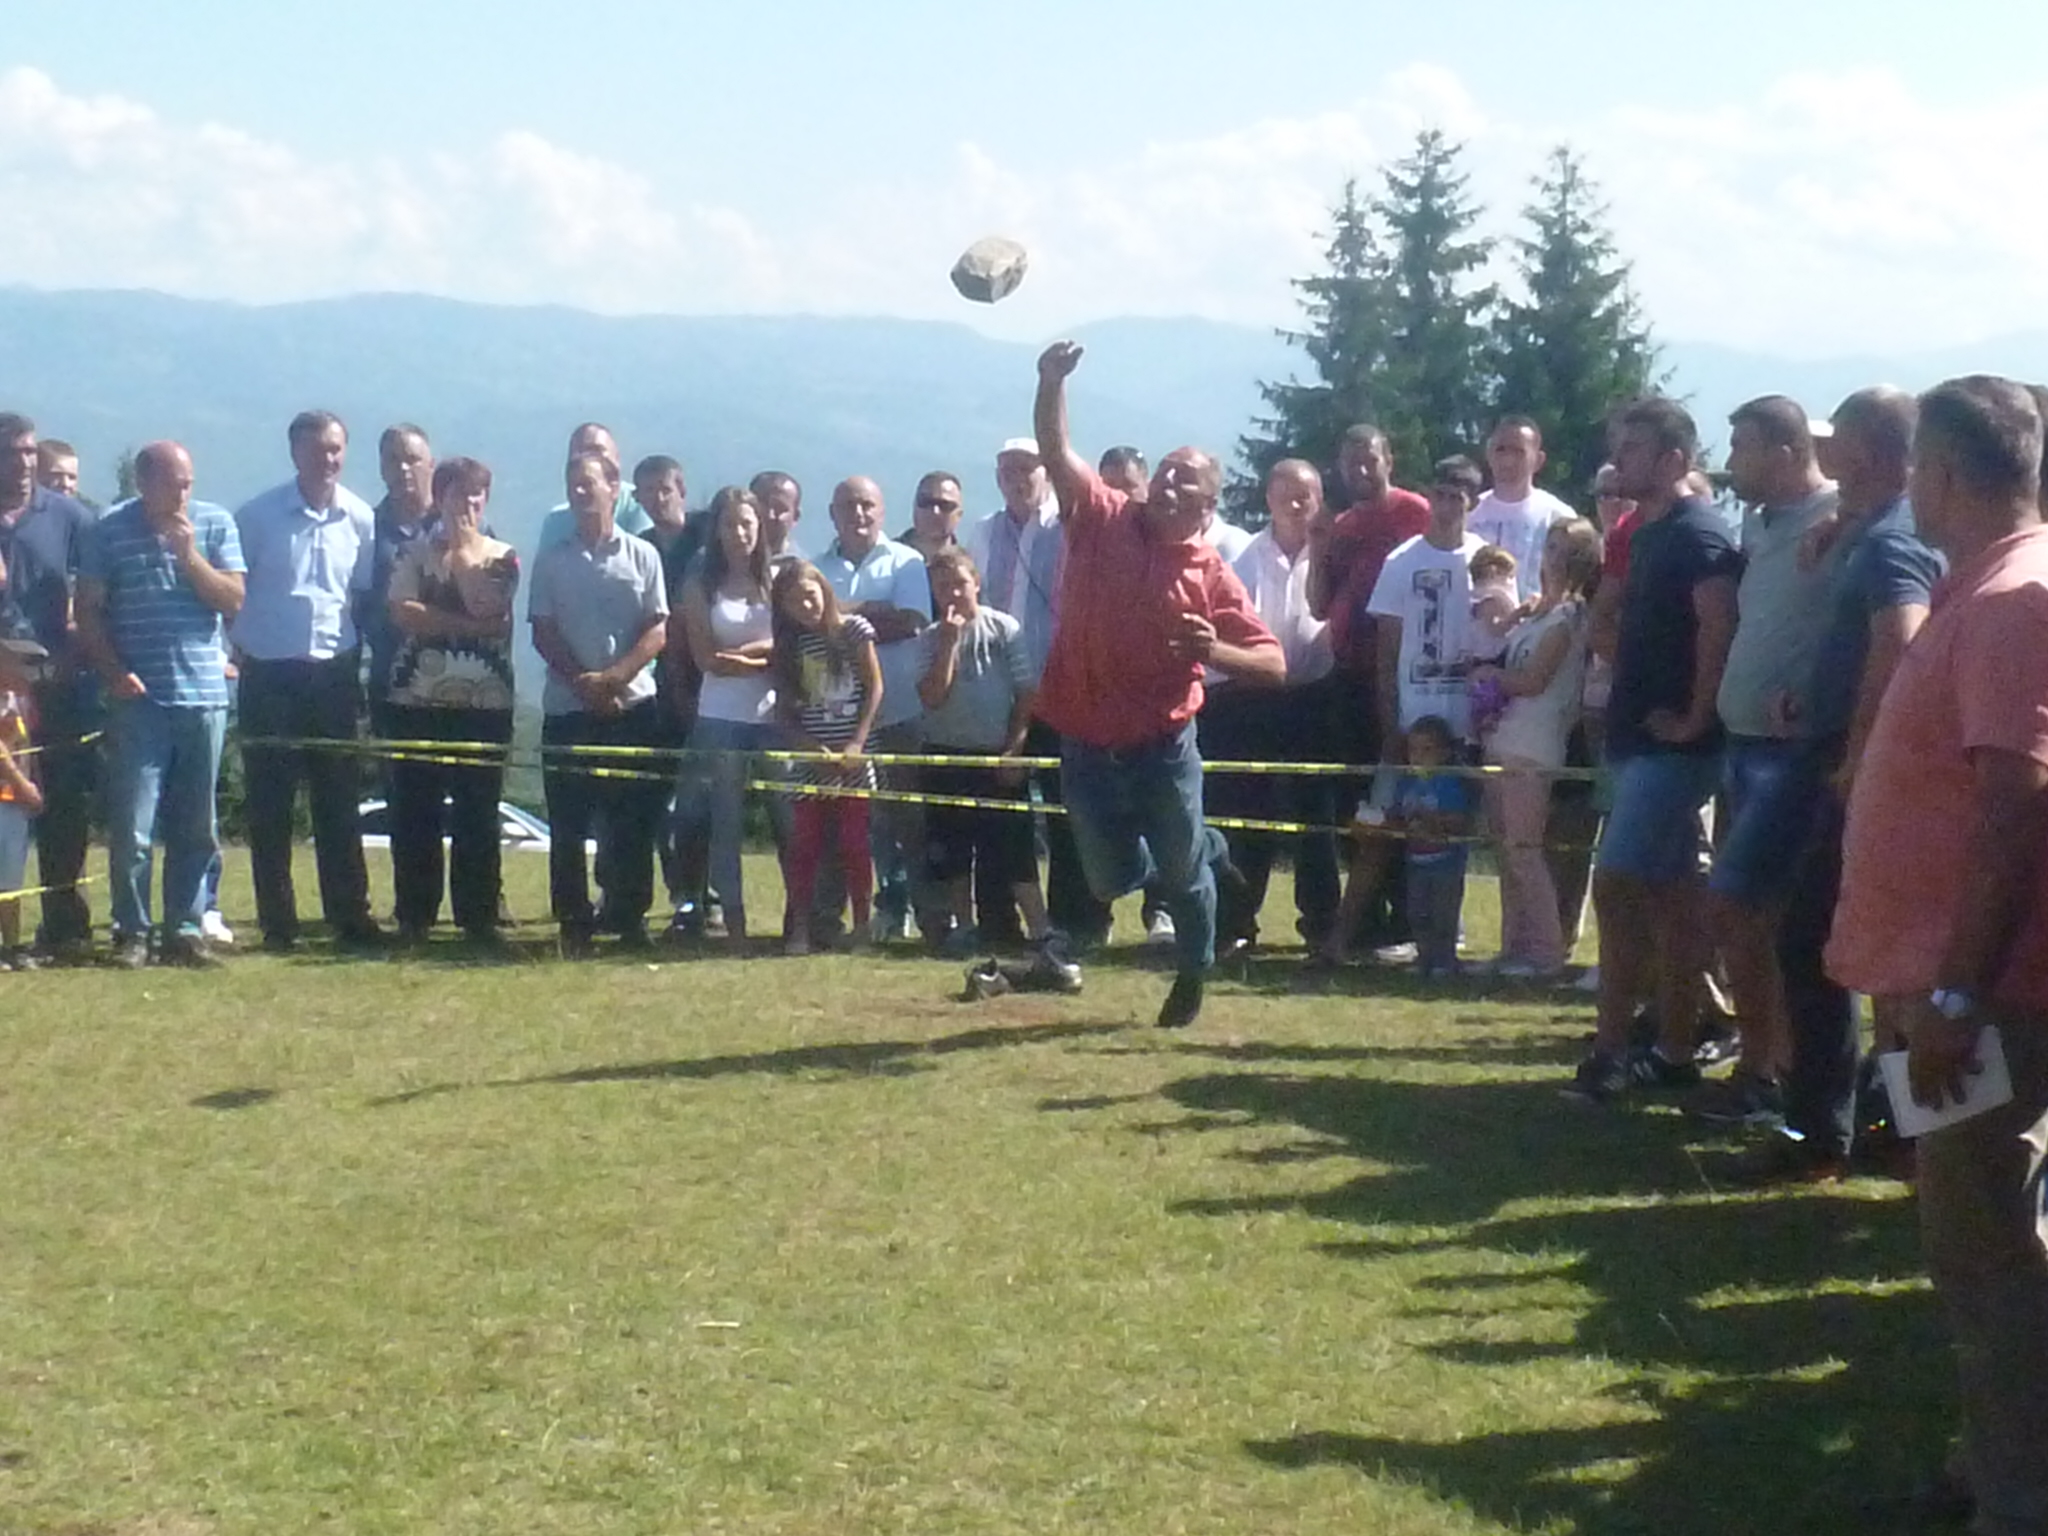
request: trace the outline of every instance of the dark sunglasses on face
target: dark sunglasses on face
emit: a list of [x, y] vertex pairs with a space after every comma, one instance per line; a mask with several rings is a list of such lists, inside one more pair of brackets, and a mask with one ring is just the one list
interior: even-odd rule
[[914, 506], [919, 509], [949, 511], [958, 511], [961, 506], [961, 501], [931, 496], [921, 496], [915, 499]]

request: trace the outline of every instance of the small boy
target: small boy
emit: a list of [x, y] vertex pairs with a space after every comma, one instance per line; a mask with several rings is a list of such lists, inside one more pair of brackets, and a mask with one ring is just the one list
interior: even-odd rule
[[29, 770], [27, 751], [31, 742], [26, 695], [11, 686], [19, 678], [14, 655], [0, 655], [0, 970], [21, 971], [35, 969], [35, 962], [21, 941], [22, 899], [33, 820], [43, 809], [43, 797]]
[[1450, 977], [1459, 974], [1458, 946], [1467, 858], [1466, 838], [1472, 831], [1478, 799], [1475, 783], [1454, 768], [1460, 745], [1449, 723], [1440, 716], [1424, 716], [1406, 732], [1406, 766], [1398, 770], [1389, 805], [1384, 811], [1370, 802], [1360, 805], [1354, 831], [1357, 847], [1333, 932], [1321, 955], [1324, 964], [1342, 963], [1353, 930], [1391, 867], [1395, 833], [1407, 886], [1408, 911], [1416, 942], [1418, 973], [1427, 979]]

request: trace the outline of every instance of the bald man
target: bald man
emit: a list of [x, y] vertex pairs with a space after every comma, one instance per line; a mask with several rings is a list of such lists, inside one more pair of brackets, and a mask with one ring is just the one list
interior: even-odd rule
[[[922, 557], [913, 548], [885, 537], [883, 495], [873, 479], [856, 475], [835, 486], [829, 510], [837, 538], [816, 562], [846, 613], [858, 613], [874, 628], [884, 690], [868, 750], [878, 753], [916, 753], [922, 751], [922, 704], [916, 687], [923, 668], [918, 636], [931, 619], [929, 578]], [[877, 888], [873, 920], [876, 939], [908, 939], [912, 915], [933, 912], [935, 905], [923, 889], [923, 814], [920, 806], [894, 801], [876, 801], [869, 819]], [[909, 792], [916, 787], [913, 771], [884, 767], [881, 777], [882, 788]]]
[[1210, 454], [1186, 446], [1162, 459], [1141, 504], [1110, 488], [1071, 447], [1064, 386], [1083, 356], [1079, 345], [1058, 341], [1041, 355], [1035, 410], [1036, 437], [1061, 509], [1067, 549], [1056, 634], [1041, 686], [1038, 711], [1061, 736], [1062, 790], [1091, 888], [1106, 901], [1160, 879], [1174, 919], [1178, 974], [1157, 1021], [1165, 1029], [1192, 1025], [1202, 1006], [1206, 973], [1214, 963], [1218, 883], [1237, 884], [1222, 836], [1202, 819], [1202, 770], [1194, 720], [1204, 700], [1204, 667], [1243, 685], [1280, 686], [1287, 676], [1282, 645], [1257, 615], [1240, 580], [1203, 537], [1221, 492], [1221, 467]]
[[[645, 537], [653, 527], [653, 520], [623, 481], [624, 466], [616, 440], [611, 430], [601, 422], [583, 422], [573, 431], [568, 442], [565, 462], [572, 462], [580, 456], [591, 453], [601, 454], [621, 473], [622, 485], [614, 506], [614, 525], [619, 532]], [[550, 510], [543, 519], [535, 550], [536, 555], [556, 545], [569, 542], [577, 537], [577, 517], [569, 502], [563, 501]]]
[[190, 455], [177, 443], [157, 441], [138, 451], [134, 465], [138, 496], [114, 507], [94, 525], [84, 547], [77, 597], [79, 640], [108, 697], [108, 859], [116, 961], [135, 968], [150, 958], [152, 840], [163, 841], [163, 928], [156, 956], [163, 964], [203, 966], [215, 963], [203, 937], [209, 867], [218, 853], [215, 805], [228, 705], [224, 622], [242, 608], [245, 569], [236, 522], [223, 507], [193, 499], [194, 471]]

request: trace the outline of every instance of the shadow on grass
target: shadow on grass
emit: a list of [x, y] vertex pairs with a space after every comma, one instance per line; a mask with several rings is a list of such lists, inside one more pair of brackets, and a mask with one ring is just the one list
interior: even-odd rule
[[[1190, 1076], [1162, 1090], [1185, 1118], [1130, 1129], [1149, 1135], [1295, 1129], [1298, 1142], [1222, 1154], [1250, 1166], [1359, 1162], [1371, 1169], [1322, 1189], [1182, 1200], [1171, 1209], [1198, 1217], [1287, 1210], [1354, 1227], [1361, 1235], [1322, 1246], [1333, 1259], [1355, 1261], [1428, 1253], [1436, 1273], [1414, 1283], [1413, 1348], [1449, 1366], [1510, 1373], [1588, 1357], [1612, 1362], [1627, 1379], [1612, 1390], [1622, 1422], [1492, 1433], [1433, 1443], [1330, 1426], [1245, 1442], [1249, 1453], [1274, 1467], [1349, 1466], [1370, 1477], [1414, 1484], [1513, 1528], [1564, 1528], [1588, 1535], [1724, 1536], [1733, 1530], [1840, 1534], [1892, 1528], [1872, 1512], [1873, 1495], [1902, 1492], [1937, 1457], [1948, 1424], [1946, 1358], [1932, 1295], [1921, 1282], [1912, 1204], [1864, 1185], [1791, 1197], [1723, 1197], [1668, 1115], [1588, 1112], [1559, 1101], [1552, 1083], [1415, 1084], [1357, 1076], [1247, 1072]], [[1271, 1047], [1190, 1048], [1238, 1060], [1276, 1060]], [[1346, 1061], [1317, 1049], [1297, 1053], [1306, 1062]]]
[[506, 1089], [605, 1083], [700, 1081], [747, 1074], [799, 1076], [834, 1074], [847, 1078], [893, 1077], [931, 1070], [930, 1059], [963, 1052], [1004, 1049], [1124, 1031], [1129, 1025], [1115, 1022], [1063, 1022], [986, 1027], [931, 1039], [844, 1042], [795, 1047], [775, 1051], [592, 1066], [523, 1078], [432, 1085], [370, 1100], [370, 1108], [386, 1108], [475, 1089]]
[[253, 1107], [273, 1101], [279, 1096], [276, 1089], [252, 1086], [220, 1090], [191, 1100], [191, 1107], [223, 1112], [235, 1111]]

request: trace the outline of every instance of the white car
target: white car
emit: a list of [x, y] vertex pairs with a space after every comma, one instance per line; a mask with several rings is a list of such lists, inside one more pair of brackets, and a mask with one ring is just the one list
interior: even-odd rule
[[[501, 844], [505, 851], [547, 852], [552, 845], [549, 825], [530, 813], [512, 804], [500, 800], [498, 807]], [[365, 800], [358, 805], [363, 847], [388, 849], [390, 845], [390, 812], [387, 802], [381, 798]]]

